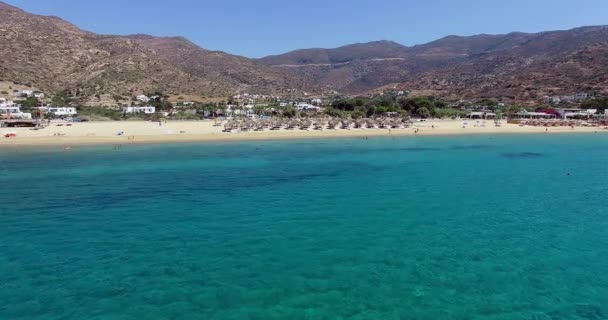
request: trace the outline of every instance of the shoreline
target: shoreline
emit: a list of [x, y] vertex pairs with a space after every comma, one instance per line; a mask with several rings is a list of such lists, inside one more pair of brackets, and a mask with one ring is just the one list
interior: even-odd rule
[[[545, 127], [520, 126], [506, 123], [503, 127], [472, 127], [462, 128], [462, 121], [438, 120], [421, 123], [413, 128], [397, 129], [326, 129], [321, 131], [307, 130], [293, 130], [237, 132], [231, 133], [220, 132], [223, 127], [213, 127], [212, 122], [169, 122], [163, 127], [157, 127], [151, 122], [96, 122], [80, 124], [75, 124], [71, 127], [61, 127], [53, 126], [37, 131], [33, 131], [26, 128], [0, 128], [0, 135], [9, 132], [17, 132], [17, 137], [5, 138], [0, 136], [0, 148], [34, 146], [32, 147], [52, 146], [70, 147], [75, 146], [160, 144], [212, 142], [283, 140], [322, 139], [392, 137], [491, 135], [526, 134], [579, 134], [584, 133], [595, 134], [608, 133], [606, 129], [599, 127], [550, 127], [547, 132]], [[120, 127], [125, 134], [121, 136], [111, 134]], [[55, 136], [60, 132], [64, 132], [62, 136]]]

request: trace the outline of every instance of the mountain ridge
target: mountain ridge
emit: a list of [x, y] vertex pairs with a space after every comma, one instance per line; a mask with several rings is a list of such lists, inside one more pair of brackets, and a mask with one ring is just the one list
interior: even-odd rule
[[[542, 73], [540, 67], [556, 64], [579, 51], [601, 44], [608, 43], [608, 26], [589, 26], [569, 30], [551, 31], [536, 33], [513, 32], [502, 35], [449, 36], [424, 44], [408, 47], [403, 46], [394, 57], [403, 57], [397, 61], [388, 59], [362, 62], [355, 53], [339, 64], [306, 64], [301, 61], [313, 61], [314, 53], [307, 57], [306, 50], [299, 50], [296, 55], [289, 53], [266, 59], [265, 63], [277, 68], [286, 67], [284, 63], [301, 76], [310, 76], [325, 84], [337, 84], [340, 91], [351, 94], [355, 94], [393, 87], [409, 91], [424, 91], [451, 98], [484, 96], [486, 92], [491, 92], [494, 98], [504, 98], [512, 100], [530, 102], [541, 99], [543, 94], [566, 93], [590, 88], [595, 91], [606, 92], [606, 81], [589, 81], [599, 76], [591, 74], [579, 73], [569, 70], [565, 75], [554, 69], [552, 74], [542, 74], [546, 85], [536, 83], [539, 79], [527, 70], [531, 69], [538, 73]], [[503, 92], [482, 90], [483, 86], [478, 79], [499, 82], [510, 78], [517, 78], [518, 83], [506, 83]], [[515, 87], [523, 88], [521, 92], [516, 92]], [[515, 76], [521, 72], [525, 77]]]
[[407, 46], [388, 40], [351, 44], [333, 48], [302, 49], [256, 59], [205, 49], [182, 36], [160, 37], [146, 34], [106, 35], [86, 31], [58, 17], [34, 15], [0, 1], [0, 81], [29, 85], [50, 93], [67, 89], [80, 103], [92, 105], [108, 104], [108, 97], [128, 98], [138, 93], [161, 91], [173, 96], [186, 95], [201, 99], [208, 99], [246, 92], [264, 94], [286, 95], [323, 94], [336, 91], [348, 95], [368, 94], [394, 88], [405, 91], [429, 93], [448, 98], [490, 97], [520, 102], [538, 101], [545, 94], [571, 93], [578, 90], [591, 90], [607, 94], [608, 83], [604, 74], [608, 74], [608, 66], [603, 55], [608, 53], [608, 26], [604, 25], [535, 33], [512, 32], [500, 35], [481, 34], [472, 36], [450, 35], [425, 44]]

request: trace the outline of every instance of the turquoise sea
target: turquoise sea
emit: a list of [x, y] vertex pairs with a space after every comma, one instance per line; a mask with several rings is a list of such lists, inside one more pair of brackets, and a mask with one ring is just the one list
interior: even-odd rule
[[536, 135], [383, 138], [339, 140], [268, 141], [203, 144], [80, 147], [72, 150], [0, 149], [0, 319], [246, 319], [522, 319], [533, 320], [578, 319], [608, 319], [608, 134]]

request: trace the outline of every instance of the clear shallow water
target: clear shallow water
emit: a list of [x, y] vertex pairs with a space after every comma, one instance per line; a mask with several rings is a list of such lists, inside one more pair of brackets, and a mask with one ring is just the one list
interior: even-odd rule
[[133, 146], [114, 151], [109, 147], [82, 148], [68, 152], [0, 150], [0, 319], [531, 319], [608, 319], [608, 135], [535, 136], [392, 138], [388, 139]]

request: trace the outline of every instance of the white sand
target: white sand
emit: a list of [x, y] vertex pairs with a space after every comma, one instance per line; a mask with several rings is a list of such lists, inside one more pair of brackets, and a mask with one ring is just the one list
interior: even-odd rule
[[[547, 133], [545, 127], [520, 126], [513, 124], [507, 124], [504, 120], [502, 127], [496, 127], [493, 121], [487, 121], [484, 127], [475, 125], [477, 121], [447, 120], [434, 120], [426, 122], [415, 122], [414, 128], [400, 129], [342, 129], [317, 131], [313, 130], [289, 130], [271, 131], [267, 129], [262, 132], [236, 132], [228, 133], [222, 132], [224, 126], [214, 127], [212, 121], [170, 121], [159, 126], [158, 122], [130, 121], [95, 122], [73, 123], [71, 127], [59, 126], [55, 123], [46, 128], [35, 131], [28, 128], [0, 128], [0, 146], [39, 145], [50, 145], [67, 146], [85, 144], [113, 144], [206, 141], [269, 139], [325, 138], [344, 137], [359, 137], [423, 135], [499, 134], [536, 133], [550, 134], [557, 133], [578, 133], [587, 132], [608, 133], [607, 129], [595, 127], [549, 127]], [[4, 138], [4, 134], [9, 132], [16, 133], [16, 137]], [[463, 129], [463, 122], [468, 122], [467, 126]], [[118, 132], [124, 132], [123, 136], [118, 136]]]

